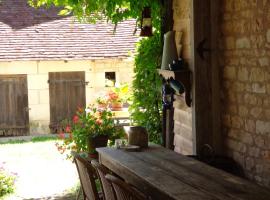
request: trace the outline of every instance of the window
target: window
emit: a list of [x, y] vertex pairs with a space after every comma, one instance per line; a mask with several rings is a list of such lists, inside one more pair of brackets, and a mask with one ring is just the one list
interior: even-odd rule
[[116, 78], [116, 73], [114, 72], [105, 72], [105, 87], [113, 87], [115, 86]]

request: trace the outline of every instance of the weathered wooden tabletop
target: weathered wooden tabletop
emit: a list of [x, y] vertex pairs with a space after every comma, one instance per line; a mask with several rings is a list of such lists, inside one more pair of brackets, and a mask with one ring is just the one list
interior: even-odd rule
[[205, 164], [156, 145], [153, 145], [139, 152], [130, 152], [113, 148], [98, 148], [100, 162], [115, 173], [145, 193], [151, 196], [153, 200], [168, 200], [172, 199], [187, 200], [261, 200], [270, 200], [270, 191], [264, 188], [254, 184], [246, 180], [232, 175], [209, 166]]

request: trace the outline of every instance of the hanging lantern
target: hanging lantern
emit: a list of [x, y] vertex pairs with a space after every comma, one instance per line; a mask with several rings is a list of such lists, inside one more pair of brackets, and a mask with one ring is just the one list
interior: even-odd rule
[[141, 31], [140, 36], [144, 37], [148, 37], [153, 35], [152, 32], [152, 26], [151, 11], [150, 7], [144, 7], [143, 12], [142, 10], [141, 26]]

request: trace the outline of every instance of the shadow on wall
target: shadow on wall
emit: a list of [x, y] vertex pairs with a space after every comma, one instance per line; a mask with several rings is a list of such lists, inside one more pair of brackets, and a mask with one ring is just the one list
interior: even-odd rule
[[220, 155], [216, 155], [213, 150], [213, 149], [210, 145], [206, 144], [205, 144], [203, 148], [203, 155], [200, 156], [196, 155], [191, 155], [187, 156], [197, 160], [205, 163], [209, 165], [218, 169], [220, 169], [227, 172], [240, 177], [245, 178], [245, 175], [243, 169], [236, 161], [229, 157]]
[[63, 16], [59, 16], [58, 13], [60, 10], [59, 8], [51, 7], [50, 9], [42, 8], [36, 9], [28, 5], [27, 0], [1, 0], [0, 3], [0, 21], [8, 25], [14, 29], [20, 29], [24, 28], [38, 24], [63, 18]]

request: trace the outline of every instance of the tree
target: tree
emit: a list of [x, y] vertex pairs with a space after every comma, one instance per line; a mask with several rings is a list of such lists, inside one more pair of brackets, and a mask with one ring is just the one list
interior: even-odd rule
[[116, 24], [126, 19], [131, 18], [137, 19], [139, 21], [142, 11], [145, 6], [150, 6], [152, 11], [153, 21], [153, 26], [158, 30], [160, 26], [160, 7], [161, 3], [160, 0], [28, 0], [29, 4], [35, 7], [47, 6], [48, 7], [53, 5], [58, 7], [62, 7], [60, 14], [67, 15], [71, 13], [76, 16], [77, 16], [79, 20], [91, 22], [93, 23], [97, 20], [104, 18], [111, 21]]

